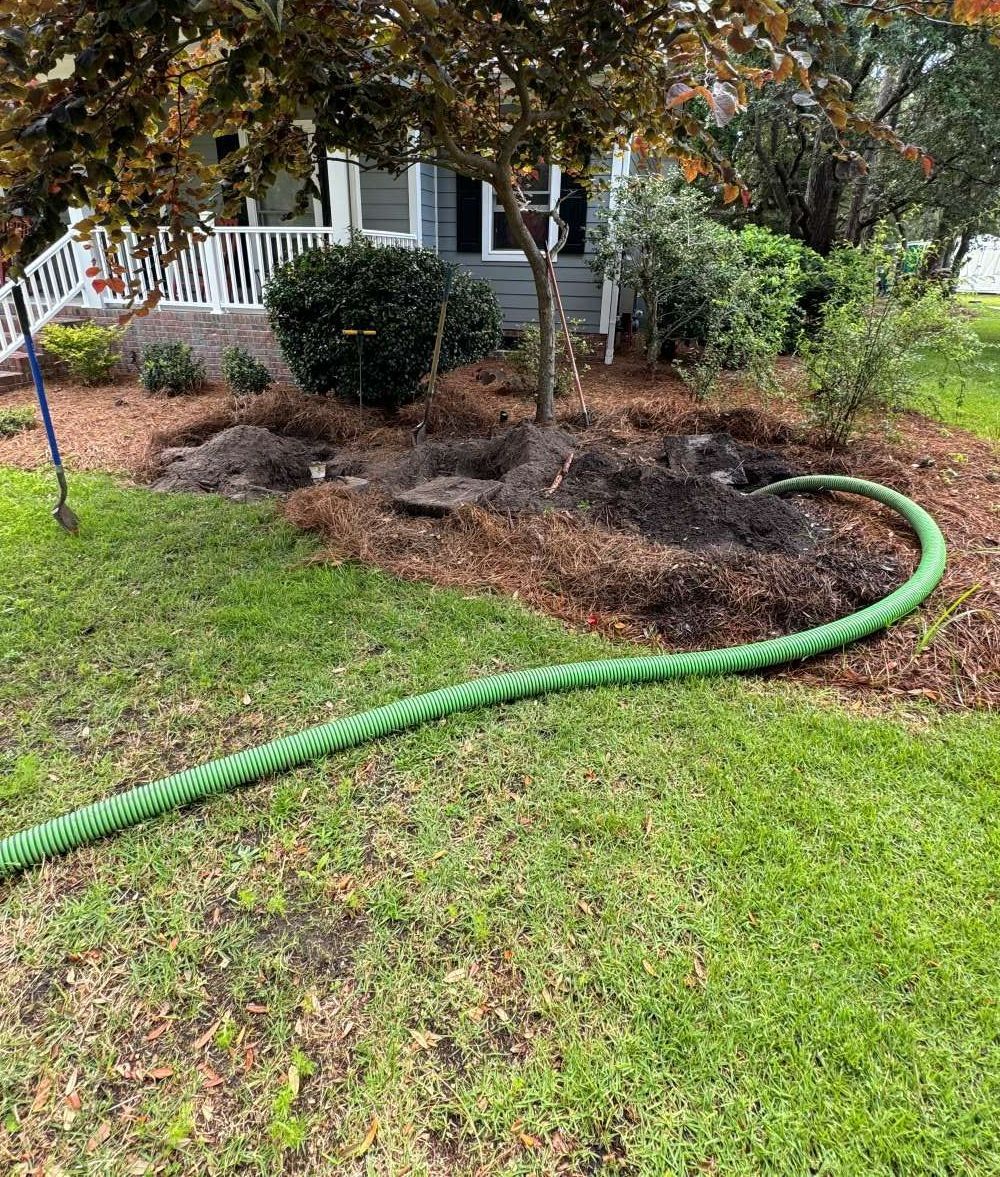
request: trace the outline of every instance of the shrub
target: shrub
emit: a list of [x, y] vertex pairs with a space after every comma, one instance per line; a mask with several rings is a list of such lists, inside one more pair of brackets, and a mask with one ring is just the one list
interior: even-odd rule
[[150, 344], [143, 350], [140, 369], [140, 382], [145, 389], [152, 393], [166, 392], [167, 396], [186, 395], [199, 391], [205, 383], [205, 366], [203, 361], [194, 355], [190, 346], [181, 342]]
[[738, 233], [738, 244], [744, 264], [761, 276], [760, 293], [763, 298], [789, 300], [787, 323], [779, 347], [785, 352], [793, 351], [803, 330], [809, 335], [817, 328], [822, 308], [832, 292], [834, 280], [823, 257], [800, 241], [756, 225], [748, 225]]
[[[523, 325], [517, 342], [507, 357], [521, 391], [534, 395], [537, 385], [540, 357], [540, 330], [538, 322], [531, 322]], [[556, 366], [555, 395], [562, 395], [572, 388], [572, 370], [569, 347], [564, 334], [561, 330], [557, 332], [556, 347]], [[593, 353], [593, 342], [580, 332], [582, 320], [570, 319], [569, 323], [572, 351], [581, 374], [589, 369], [586, 359]]]
[[[374, 329], [378, 335], [362, 339], [362, 381], [364, 402], [392, 410], [417, 394], [421, 377], [429, 371], [447, 266], [431, 251], [376, 246], [357, 237], [349, 244], [308, 251], [278, 270], [266, 287], [265, 300], [271, 325], [298, 384], [309, 393], [334, 393], [350, 400], [358, 397], [358, 339], [341, 333], [346, 329]], [[439, 366], [441, 373], [484, 357], [500, 344], [501, 313], [496, 297], [488, 283], [460, 271], [453, 275]]]
[[236, 396], [241, 397], [256, 395], [265, 391], [273, 382], [273, 377], [267, 367], [242, 347], [234, 346], [224, 350], [221, 359], [221, 374], [230, 391]]
[[761, 388], [769, 392], [778, 392], [778, 386], [774, 374], [774, 362], [786, 339], [788, 320], [794, 308], [794, 289], [787, 286], [772, 287], [768, 275], [750, 267], [736, 266], [726, 275], [726, 281], [719, 293], [711, 300], [706, 316], [706, 340], [698, 357], [691, 363], [676, 363], [677, 370], [697, 400], [702, 400], [716, 389], [722, 370], [746, 370]]
[[843, 302], [831, 300], [825, 309], [819, 331], [813, 340], [804, 339], [801, 348], [811, 394], [809, 411], [819, 431], [821, 441], [835, 449], [843, 446], [866, 425], [887, 424], [901, 412], [927, 404], [929, 398], [922, 390], [913, 363], [927, 348], [953, 366], [975, 357], [982, 346], [974, 331], [960, 316], [955, 305], [938, 289], [911, 289], [902, 282], [880, 297], [873, 286], [869, 294]]
[[29, 407], [18, 408], [14, 407], [0, 408], [0, 437], [9, 437], [21, 432], [35, 427], [36, 421], [34, 410]]
[[[622, 182], [616, 190], [616, 205], [602, 216], [593, 236], [595, 251], [593, 266], [602, 275], [635, 287], [643, 301], [645, 312], [644, 330], [647, 360], [653, 365], [664, 354], [672, 355], [678, 339], [702, 344], [700, 356], [678, 368], [699, 399], [712, 389], [721, 369], [750, 365], [758, 379], [765, 379], [787, 335], [796, 292], [780, 279], [782, 267], [772, 262], [770, 270], [755, 263], [750, 243], [744, 248], [738, 235], [711, 220], [708, 198], [664, 175], [639, 175]], [[762, 242], [756, 252], [764, 253]]]
[[41, 341], [46, 351], [66, 364], [71, 377], [89, 386], [105, 382], [120, 358], [119, 344], [124, 332], [123, 328], [104, 326], [91, 322], [75, 324], [63, 324], [51, 323], [44, 327], [41, 333]]

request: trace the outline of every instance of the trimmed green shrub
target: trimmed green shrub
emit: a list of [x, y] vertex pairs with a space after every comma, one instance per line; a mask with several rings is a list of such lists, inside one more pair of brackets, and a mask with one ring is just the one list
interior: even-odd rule
[[[300, 388], [309, 393], [334, 393], [346, 399], [358, 399], [358, 338], [341, 334], [346, 329], [375, 329], [375, 337], [363, 337], [362, 388], [364, 402], [391, 410], [416, 396], [421, 378], [429, 371], [447, 265], [432, 251], [376, 246], [356, 237], [349, 244], [308, 251], [275, 272], [264, 293], [271, 326]], [[439, 367], [441, 373], [485, 357], [500, 344], [502, 312], [489, 283], [459, 271], [453, 276]]]
[[36, 421], [34, 410], [29, 407], [9, 407], [0, 409], [0, 437], [9, 437], [21, 432], [35, 427]]
[[89, 321], [76, 324], [50, 323], [41, 330], [41, 341], [45, 351], [65, 363], [72, 378], [86, 385], [93, 385], [105, 382], [120, 358], [118, 346], [124, 333], [123, 328], [102, 325]]
[[229, 390], [236, 396], [250, 396], [262, 393], [273, 383], [273, 378], [268, 368], [245, 349], [239, 346], [233, 346], [224, 350], [221, 359], [221, 374]]
[[187, 395], [199, 391], [205, 384], [205, 366], [203, 361], [195, 356], [190, 346], [181, 342], [150, 344], [143, 350], [140, 369], [140, 384], [151, 393], [165, 392], [168, 396]]

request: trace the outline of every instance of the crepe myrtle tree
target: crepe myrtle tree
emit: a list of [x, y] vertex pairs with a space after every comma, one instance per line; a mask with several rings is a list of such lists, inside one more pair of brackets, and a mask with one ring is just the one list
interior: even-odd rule
[[[114, 240], [130, 229], [140, 237], [140, 258], [162, 226], [167, 232], [166, 263], [207, 228], [205, 211], [232, 215], [243, 198], [264, 192], [282, 169], [303, 180], [302, 207], [312, 194], [315, 159], [337, 148], [365, 155], [375, 166], [397, 170], [424, 159], [491, 185], [507, 217], [510, 235], [527, 257], [537, 294], [541, 341], [536, 419], [548, 423], [554, 414], [555, 326], [545, 255], [531, 230], [537, 216], [558, 218], [558, 209], [530, 207], [523, 196], [523, 177], [542, 162], [582, 171], [588, 159], [637, 142], [677, 161], [685, 178], [707, 177], [727, 202], [746, 194], [715, 140], [715, 131], [744, 109], [751, 93], [771, 83], [794, 83], [805, 107], [832, 127], [831, 151], [845, 160], [858, 159], [849, 135], [895, 144], [894, 132], [856, 114], [836, 67], [836, 30], [848, 9], [862, 8], [874, 24], [892, 23], [900, 6], [895, 0], [820, 0], [808, 6], [774, 0], [433, 0], [119, 0], [0, 0], [0, 256], [16, 269], [61, 231], [65, 210], [86, 205], [94, 212], [79, 232], [103, 225]], [[940, 19], [980, 21], [998, 0], [910, 1], [902, 7]], [[240, 146], [218, 161], [205, 160], [197, 143], [240, 132]], [[92, 272], [95, 287], [125, 290], [127, 278], [112, 262], [110, 273]], [[295, 123], [305, 113], [316, 127], [310, 138]], [[155, 290], [138, 314], [157, 301]]]

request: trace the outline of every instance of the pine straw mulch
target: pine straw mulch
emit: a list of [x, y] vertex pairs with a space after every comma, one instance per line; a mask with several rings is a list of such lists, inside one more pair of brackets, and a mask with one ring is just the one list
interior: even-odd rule
[[[329, 560], [356, 559], [410, 579], [509, 594], [571, 623], [597, 628], [611, 637], [642, 640], [670, 650], [733, 644], [803, 628], [851, 611], [895, 588], [916, 564], [915, 544], [908, 530], [880, 506], [839, 495], [810, 501], [810, 509], [824, 515], [835, 530], [829, 543], [797, 560], [753, 554], [711, 555], [655, 546], [630, 533], [610, 533], [566, 512], [510, 518], [471, 507], [450, 518], [432, 520], [399, 514], [377, 491], [358, 494], [325, 486], [295, 493], [285, 505], [290, 521], [324, 536]], [[920, 612], [887, 633], [778, 675], [838, 689], [870, 704], [919, 698], [949, 708], [1000, 707], [1000, 596], [996, 575], [1000, 541], [997, 452], [994, 444], [913, 416], [904, 422], [898, 441], [873, 439], [840, 456], [816, 448], [791, 402], [766, 411], [745, 402], [740, 388], [727, 390], [727, 407], [693, 405], [675, 380], [650, 376], [637, 366], [629, 373], [590, 372], [589, 398], [593, 427], [585, 433], [587, 446], [606, 444], [653, 457], [667, 434], [723, 430], [746, 442], [778, 451], [791, 467], [804, 471], [844, 473], [885, 482], [920, 502], [938, 519], [949, 545], [949, 567], [943, 582]], [[442, 396], [443, 414], [457, 391], [460, 419], [496, 423], [498, 404], [507, 406], [511, 422], [528, 415], [524, 404], [477, 388], [469, 376]], [[561, 404], [563, 420], [576, 419], [576, 405]], [[965, 592], [964, 603], [944, 615]]]
[[[53, 381], [47, 384], [47, 393], [55, 423], [63, 461], [68, 470], [97, 470], [133, 476], [145, 459], [152, 434], [158, 429], [174, 428], [222, 410], [230, 398], [221, 387], [211, 386], [198, 395], [172, 398], [151, 396], [137, 385], [123, 383], [88, 387]], [[0, 465], [33, 469], [48, 463], [45, 435], [40, 423], [36, 427], [0, 440]], [[12, 391], [0, 398], [2, 407], [37, 407], [32, 388], [26, 387]]]

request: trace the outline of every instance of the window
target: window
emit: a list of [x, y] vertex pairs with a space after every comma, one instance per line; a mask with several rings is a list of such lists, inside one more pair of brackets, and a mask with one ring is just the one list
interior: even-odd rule
[[[551, 194], [551, 173], [557, 171], [544, 164], [539, 164], [535, 174], [522, 180], [521, 190], [525, 204], [544, 209], [552, 207]], [[521, 250], [510, 234], [507, 217], [493, 188], [487, 187], [487, 194], [491, 203], [492, 239], [490, 243], [490, 252], [504, 250]], [[541, 248], [548, 243], [550, 218], [525, 211], [524, 218], [534, 240]]]
[[[483, 260], [517, 262], [526, 260], [510, 234], [507, 218], [491, 186], [456, 175], [456, 248], [459, 253], [478, 253]], [[563, 254], [578, 255], [584, 253], [587, 204], [586, 191], [581, 182], [561, 173], [560, 167], [543, 164], [521, 184], [526, 203], [541, 208], [551, 208], [559, 201], [561, 215], [567, 222], [569, 231]], [[538, 245], [555, 245], [557, 234], [555, 222], [547, 216], [530, 217], [530, 213], [525, 218]]]

